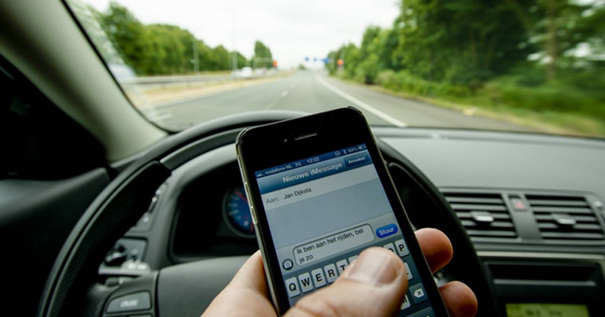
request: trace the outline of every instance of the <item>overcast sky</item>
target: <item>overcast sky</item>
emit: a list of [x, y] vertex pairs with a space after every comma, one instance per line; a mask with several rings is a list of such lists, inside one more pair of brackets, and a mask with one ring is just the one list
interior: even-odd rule
[[[146, 24], [155, 23], [164, 23], [176, 25], [189, 30], [197, 37], [213, 47], [222, 44], [230, 50], [235, 48], [249, 58], [253, 55], [254, 40], [261, 40], [271, 49], [273, 56], [282, 67], [293, 67], [304, 61], [305, 56], [323, 58], [330, 51], [345, 43], [351, 42], [359, 44], [364, 30], [369, 25], [377, 25], [389, 28], [398, 13], [398, 0], [346, 0], [342, 1], [316, 0], [293, 1], [287, 0], [216, 0], [212, 1], [200, 0], [173, 0], [165, 1], [143, 0], [119, 0], [118, 2], [130, 9], [140, 21]], [[108, 7], [109, 0], [82, 0], [91, 4], [99, 10], [103, 11]]]

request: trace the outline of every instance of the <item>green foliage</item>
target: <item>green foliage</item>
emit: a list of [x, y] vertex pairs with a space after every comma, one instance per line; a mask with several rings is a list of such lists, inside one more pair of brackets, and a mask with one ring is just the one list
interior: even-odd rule
[[[490, 79], [509, 74], [520, 65], [529, 63], [529, 57], [533, 56], [533, 62], [545, 65], [542, 69], [549, 80], [555, 79], [549, 72], [567, 69], [605, 64], [602, 57], [605, 51], [605, 6], [601, 4], [582, 4], [576, 1], [554, 0], [463, 0], [453, 1], [431, 0], [406, 0], [401, 3], [401, 13], [395, 20], [391, 29], [384, 30], [370, 25], [366, 30], [359, 49], [352, 45], [343, 46], [329, 55], [333, 58], [345, 56], [344, 77], [371, 83], [373, 71], [366, 77], [365, 72], [375, 66], [365, 61], [373, 55], [378, 57], [377, 65], [381, 70], [388, 69], [396, 71], [407, 70], [414, 76], [436, 82], [446, 82], [457, 85], [466, 85], [477, 88]], [[593, 57], [574, 54], [580, 45], [589, 46]], [[338, 69], [332, 62], [327, 68], [332, 74]]]
[[345, 66], [346, 69], [353, 74], [353, 78], [358, 81], [368, 84], [373, 84], [379, 72], [384, 68], [384, 63], [380, 60], [381, 50], [384, 41], [385, 33], [378, 27], [373, 27], [371, 26], [366, 29], [362, 39], [362, 44], [359, 50], [352, 52], [349, 58], [357, 62]]
[[[401, 68], [409, 70], [413, 75], [432, 81], [445, 81], [453, 84], [466, 85], [475, 85], [498, 74], [506, 73], [509, 69], [535, 50], [532, 45], [521, 45], [529, 40], [523, 26], [513, 18], [515, 12], [503, 1], [466, 0], [452, 1], [441, 1], [409, 0], [402, 3], [402, 12], [398, 18], [399, 42], [394, 52], [401, 60]], [[524, 6], [528, 6], [531, 1], [523, 1]]]
[[572, 112], [583, 113], [605, 117], [605, 109], [602, 104], [586, 95], [581, 91], [563, 84], [553, 83], [549, 83], [538, 87], [505, 86], [500, 88], [501, 103], [511, 106], [539, 111], [548, 111], [572, 113]]
[[[111, 42], [127, 64], [139, 75], [185, 74], [194, 72], [197, 61], [197, 71], [215, 71], [232, 69], [233, 54], [237, 55], [237, 66], [241, 68], [250, 62], [239, 52], [229, 52], [224, 46], [220, 45], [214, 48], [210, 47], [187, 30], [169, 24], [157, 24], [145, 25], [138, 21], [134, 15], [125, 7], [112, 1], [105, 12], [94, 12], [95, 17]], [[264, 49], [270, 54], [270, 50], [263, 45]], [[193, 57], [197, 56], [197, 60]]]
[[249, 62], [248, 61], [245, 56], [244, 56], [240, 53], [239, 52], [235, 52], [237, 57], [237, 65], [236, 65], [238, 69], [242, 69], [240, 68], [247, 66]]
[[133, 65], [140, 65], [139, 69], [135, 68], [136, 71], [151, 75], [162, 74], [176, 74], [188, 72], [192, 70], [192, 66], [191, 59], [193, 55], [194, 45], [198, 45], [194, 37], [190, 32], [175, 26], [160, 24], [150, 25], [145, 27], [146, 39], [149, 44], [147, 48], [147, 55], [145, 59], [138, 56], [134, 56], [139, 60], [133, 59], [129, 59]]
[[225, 70], [231, 68], [232, 57], [229, 51], [224, 47], [224, 46], [220, 45], [212, 50], [213, 54], [212, 64], [210, 66], [210, 70]]
[[[346, 74], [341, 75], [348, 78], [352, 78], [359, 58], [357, 57], [359, 49], [353, 44], [349, 44], [341, 46], [338, 50], [330, 52], [328, 55], [330, 62], [326, 66], [331, 75], [333, 75], [339, 71], [346, 71]], [[339, 67], [337, 63], [339, 59], [346, 60], [343, 67]]]
[[371, 54], [364, 59], [356, 70], [354, 78], [358, 81], [364, 82], [366, 84], [373, 84], [381, 68], [379, 58], [376, 54]]
[[[595, 117], [605, 124], [605, 38], [605, 3], [596, 1], [538, 0], [408, 0], [400, 2], [400, 13], [389, 30], [373, 26], [367, 27], [359, 47], [352, 44], [344, 45], [329, 53], [330, 63], [326, 66], [330, 74], [367, 84], [378, 84], [387, 89], [425, 97], [432, 97], [482, 107], [497, 107], [550, 114], [558, 118], [563, 114]], [[344, 60], [344, 66], [339, 67], [336, 62], [339, 58]]]
[[255, 43], [253, 61], [253, 65], [257, 68], [269, 68], [273, 67], [273, 61], [272, 54], [270, 50], [264, 43], [260, 41], [256, 41]]
[[472, 95], [472, 90], [468, 87], [449, 84], [444, 82], [438, 83], [425, 80], [412, 75], [407, 70], [396, 72], [389, 70], [378, 73], [377, 79], [377, 83], [388, 89], [396, 91], [401, 91], [427, 97], [442, 97], [447, 96], [460, 97], [466, 97]]
[[[520, 75], [514, 75], [502, 77], [487, 83], [479, 93], [490, 97], [496, 104], [504, 104], [508, 106], [526, 109], [541, 112], [545, 111], [565, 113], [580, 113], [605, 119], [605, 94], [602, 89], [605, 85], [605, 78], [599, 74], [587, 71], [583, 72], [571, 72], [570, 74], [560, 73], [560, 80], [547, 81], [541, 68], [533, 71], [528, 71]], [[534, 81], [527, 80], [532, 78]], [[543, 76], [539, 78], [538, 74]]]
[[132, 65], [135, 71], [145, 73], [149, 70], [150, 66], [153, 62], [154, 57], [151, 51], [152, 45], [148, 32], [144, 25], [138, 21], [128, 9], [112, 1], [106, 13], [98, 13], [99, 23], [108, 36], [111, 41], [124, 59], [126, 63]]

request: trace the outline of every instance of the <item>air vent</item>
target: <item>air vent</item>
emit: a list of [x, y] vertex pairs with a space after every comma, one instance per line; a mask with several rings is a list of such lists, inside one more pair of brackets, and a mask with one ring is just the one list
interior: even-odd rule
[[445, 197], [467, 231], [468, 235], [474, 240], [478, 238], [488, 238], [513, 239], [518, 237], [510, 215], [501, 195], [497, 194], [444, 193]]
[[603, 240], [605, 237], [601, 226], [597, 218], [585, 198], [577, 196], [559, 196], [525, 195], [534, 213], [541, 235], [543, 239], [554, 240]]

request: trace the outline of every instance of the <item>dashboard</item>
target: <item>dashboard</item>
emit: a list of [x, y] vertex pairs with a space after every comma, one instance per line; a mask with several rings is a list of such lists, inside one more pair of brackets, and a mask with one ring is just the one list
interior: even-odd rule
[[238, 168], [234, 161], [229, 163], [202, 176], [189, 185], [183, 193], [179, 201], [179, 213], [175, 228], [172, 249], [172, 257], [175, 262], [182, 262], [192, 258], [203, 256], [208, 257], [238, 255], [249, 255], [258, 249], [252, 222], [244, 191], [241, 189], [242, 183]]
[[[416, 165], [441, 191], [469, 235], [484, 266], [498, 304], [513, 317], [527, 313], [572, 311], [576, 315], [584, 309], [592, 316], [605, 313], [599, 302], [605, 297], [605, 205], [605, 142], [599, 140], [524, 134], [457, 130], [374, 128], [381, 149], [401, 154]], [[101, 276], [136, 276], [151, 270], [202, 259], [251, 254], [258, 249], [235, 157], [234, 145], [219, 148], [195, 158], [179, 167], [158, 190], [145, 215], [114, 247], [99, 270]], [[395, 183], [405, 204], [406, 198], [404, 182], [399, 179], [396, 158], [385, 156]]]

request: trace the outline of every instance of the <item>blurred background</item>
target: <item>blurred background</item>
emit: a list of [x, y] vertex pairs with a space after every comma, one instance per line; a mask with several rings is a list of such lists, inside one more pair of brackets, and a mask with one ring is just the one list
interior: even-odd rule
[[362, 107], [372, 124], [383, 125], [522, 131], [602, 137], [605, 131], [605, 0], [469, 0], [447, 1], [430, 0], [378, 1], [193, 1], [175, 0], [168, 2], [141, 1], [67, 0], [74, 14], [130, 100], [147, 118], [163, 128], [176, 131], [226, 114], [265, 109], [286, 109], [312, 112], [350, 105]]

